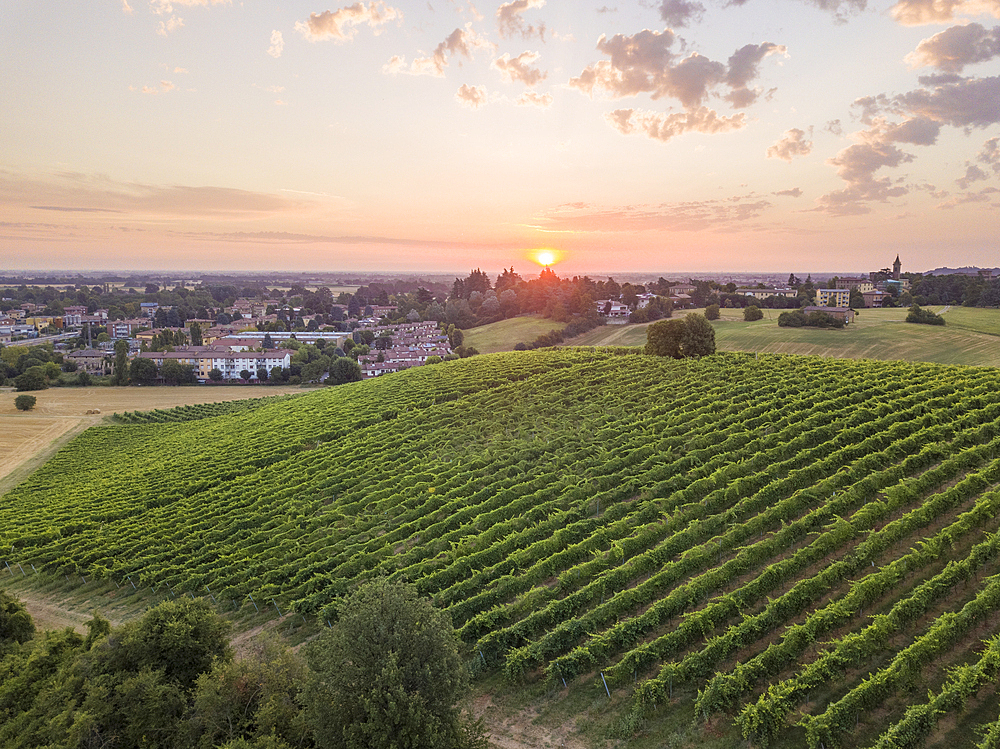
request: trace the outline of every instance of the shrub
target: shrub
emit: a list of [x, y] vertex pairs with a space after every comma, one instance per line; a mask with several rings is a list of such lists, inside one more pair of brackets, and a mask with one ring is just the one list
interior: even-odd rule
[[20, 395], [16, 397], [14, 402], [15, 406], [18, 410], [25, 411], [31, 410], [35, 405], [37, 400], [35, 396], [27, 395]]
[[718, 320], [720, 316], [720, 308], [718, 304], [713, 304], [706, 307], [704, 317], [708, 320]]
[[749, 322], [759, 320], [763, 318], [763, 313], [755, 304], [744, 308], [744, 320]]
[[907, 315], [905, 321], [911, 323], [935, 325], [945, 325], [945, 321], [943, 317], [929, 310], [922, 309], [919, 305], [915, 304], [910, 307]]

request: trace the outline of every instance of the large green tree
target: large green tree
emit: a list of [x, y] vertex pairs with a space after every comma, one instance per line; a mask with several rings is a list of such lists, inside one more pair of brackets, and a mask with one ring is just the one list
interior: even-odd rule
[[342, 749], [445, 749], [486, 746], [477, 724], [470, 723], [461, 714], [456, 704], [466, 688], [467, 671], [458, 653], [458, 643], [448, 616], [417, 596], [413, 588], [381, 580], [363, 585], [343, 601], [337, 623], [309, 645], [306, 656], [313, 673], [304, 693], [307, 713], [318, 747]]
[[330, 364], [328, 377], [326, 381], [328, 384], [335, 385], [358, 381], [362, 380], [362, 374], [360, 366], [357, 362], [350, 358], [346, 357], [337, 357]]
[[658, 321], [647, 328], [647, 341], [645, 349], [646, 354], [676, 358], [707, 356], [715, 352], [715, 330], [704, 316], [694, 313], [689, 313], [684, 318]]

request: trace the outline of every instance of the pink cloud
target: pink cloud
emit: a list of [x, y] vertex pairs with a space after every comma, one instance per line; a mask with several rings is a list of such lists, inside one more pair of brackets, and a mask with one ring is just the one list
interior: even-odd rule
[[519, 82], [529, 87], [533, 87], [540, 81], [545, 79], [547, 75], [535, 67], [530, 66], [540, 58], [540, 53], [527, 51], [512, 59], [507, 52], [492, 62], [491, 66], [500, 73], [507, 82]]
[[912, 67], [931, 66], [950, 73], [960, 73], [965, 66], [990, 60], [1000, 55], [1000, 26], [989, 30], [976, 23], [961, 26], [954, 26], [920, 42], [915, 51], [906, 57]]
[[488, 102], [486, 86], [471, 86], [467, 84], [463, 84], [456, 93], [455, 98], [461, 104], [472, 109], [477, 109]]
[[352, 27], [366, 24], [378, 33], [379, 27], [394, 20], [402, 21], [402, 14], [399, 10], [387, 5], [381, 0], [376, 0], [365, 5], [362, 1], [333, 11], [325, 11], [321, 13], [311, 13], [307, 22], [296, 22], [294, 29], [310, 41], [333, 39], [337, 41], [346, 41], [352, 39], [358, 31]]
[[537, 27], [526, 23], [522, 17], [526, 10], [540, 8], [545, 5], [545, 0], [513, 0], [512, 2], [504, 3], [497, 9], [496, 16], [500, 35], [505, 38], [517, 35], [527, 38], [537, 36], [543, 43], [546, 30], [544, 23]]
[[624, 135], [641, 133], [652, 139], [665, 142], [677, 136], [690, 132], [712, 134], [742, 129], [745, 125], [745, 115], [739, 114], [729, 117], [723, 117], [714, 111], [703, 107], [679, 113], [668, 114], [629, 109], [616, 110], [605, 115], [605, 119], [615, 130]]
[[768, 158], [778, 158], [790, 162], [796, 156], [805, 156], [812, 152], [812, 142], [806, 139], [806, 132], [796, 127], [785, 132], [784, 137], [767, 149], [766, 154]]

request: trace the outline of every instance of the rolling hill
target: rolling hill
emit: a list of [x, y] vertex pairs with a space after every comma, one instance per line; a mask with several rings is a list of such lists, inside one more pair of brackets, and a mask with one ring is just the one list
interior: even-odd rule
[[320, 624], [331, 615], [332, 603], [361, 580], [383, 575], [405, 579], [450, 615], [483, 682], [539, 687], [555, 703], [582, 694], [601, 707], [602, 732], [660, 746], [917, 746], [980, 741], [980, 730], [1000, 736], [998, 685], [1000, 616], [1000, 370], [986, 368], [780, 355], [720, 354], [700, 360], [665, 360], [622, 349], [559, 349], [476, 357], [274, 401], [136, 416], [86, 431], [0, 502], [2, 563], [70, 584], [76, 576], [173, 595], [210, 596], [219, 608], [245, 610], [264, 601]]

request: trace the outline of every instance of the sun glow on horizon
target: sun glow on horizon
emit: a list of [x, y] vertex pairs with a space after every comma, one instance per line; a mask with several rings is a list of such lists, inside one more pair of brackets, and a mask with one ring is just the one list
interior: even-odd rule
[[548, 267], [557, 262], [557, 256], [555, 252], [549, 249], [543, 249], [541, 250], [536, 250], [533, 254], [533, 258], [535, 262], [544, 267]]

